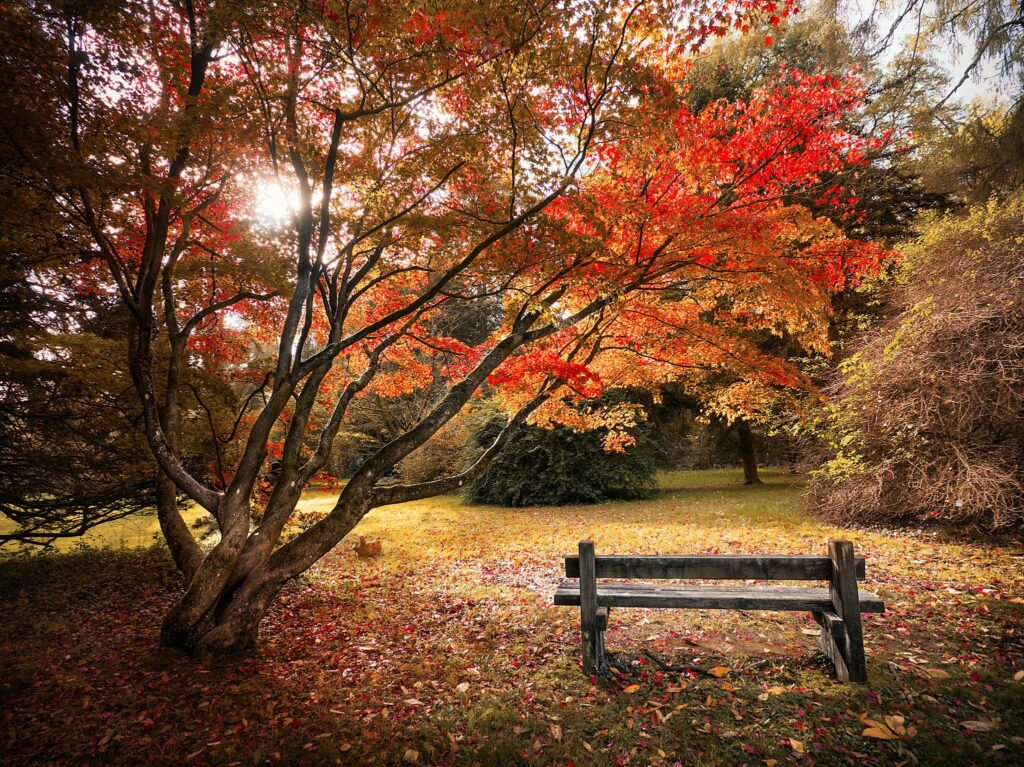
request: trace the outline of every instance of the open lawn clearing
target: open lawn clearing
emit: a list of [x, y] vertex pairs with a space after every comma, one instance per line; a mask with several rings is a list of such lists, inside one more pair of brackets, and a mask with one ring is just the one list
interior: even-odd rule
[[[947, 542], [926, 535], [838, 531], [800, 513], [799, 482], [768, 471], [766, 487], [740, 486], [738, 471], [666, 473], [660, 494], [650, 501], [524, 510], [469, 506], [452, 496], [376, 510], [355, 531], [384, 541], [380, 558], [361, 560], [344, 544], [283, 594], [264, 625], [259, 657], [229, 668], [212, 668], [154, 649], [159, 618], [176, 591], [177, 578], [162, 553], [109, 551], [10, 561], [0, 565], [0, 760], [5, 764], [331, 764], [335, 763], [544, 764], [934, 764], [1019, 764], [1024, 757], [1024, 624], [1024, 550], [1020, 545]], [[606, 553], [823, 553], [828, 536], [848, 537], [867, 559], [867, 587], [885, 599], [887, 614], [865, 616], [869, 686], [834, 682], [817, 652], [811, 616], [769, 613], [615, 610], [607, 637], [608, 649], [627, 670], [620, 679], [593, 683], [580, 672], [578, 612], [551, 606], [551, 593], [562, 576], [562, 557], [588, 536]], [[311, 495], [302, 504], [310, 512], [330, 504], [329, 496]], [[691, 671], [659, 671], [659, 663]]]

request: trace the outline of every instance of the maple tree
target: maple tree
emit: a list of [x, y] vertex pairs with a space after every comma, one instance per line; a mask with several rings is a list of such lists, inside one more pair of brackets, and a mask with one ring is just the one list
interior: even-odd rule
[[[594, 412], [573, 405], [612, 386], [656, 387], [665, 382], [728, 375], [733, 381], [717, 399], [720, 412], [743, 415], [780, 390], [808, 385], [796, 366], [758, 346], [758, 334], [785, 334], [809, 349], [824, 350], [830, 294], [876, 268], [886, 252], [874, 243], [849, 239], [835, 223], [794, 202], [800, 194], [855, 215], [857, 199], [841, 187], [841, 177], [883, 139], [850, 134], [842, 118], [861, 103], [856, 78], [784, 70], [741, 102], [716, 101], [695, 112], [686, 105], [684, 82], [689, 63], [708, 39], [736, 30], [772, 28], [793, 6], [752, 0], [712, 3], [538, 2], [455, 4], [433, 10], [406, 3], [128, 3], [118, 7], [16, 5], [10, 18], [47, 64], [20, 96], [55, 119], [64, 131], [47, 164], [26, 164], [95, 249], [75, 270], [84, 288], [114, 295], [129, 317], [128, 364], [159, 475], [157, 489], [160, 526], [188, 586], [163, 620], [162, 643], [202, 656], [232, 657], [252, 651], [261, 619], [283, 585], [323, 557], [373, 508], [455, 490], [478, 475], [524, 422], [606, 429], [606, 450], [628, 449], [629, 407]], [[424, 390], [432, 393], [422, 415], [360, 464], [326, 515], [293, 536], [288, 528], [301, 493], [324, 470], [353, 401]], [[405, 485], [388, 484], [391, 469], [441, 430], [483, 388], [493, 392], [508, 421], [474, 466], [456, 475]], [[501, 305], [494, 328], [473, 345], [447, 334], [448, 318], [485, 300]], [[202, 548], [178, 512], [179, 494], [209, 511], [221, 534], [210, 550]], [[198, 424], [205, 429], [212, 459], [201, 473], [188, 464], [183, 437]], [[282, 216], [268, 220], [252, 213], [260, 193], [279, 190]]]

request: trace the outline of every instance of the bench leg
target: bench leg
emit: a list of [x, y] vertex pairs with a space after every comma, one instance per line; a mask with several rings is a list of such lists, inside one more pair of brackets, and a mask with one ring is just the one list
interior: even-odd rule
[[592, 675], [600, 673], [603, 660], [603, 648], [602, 633], [598, 627], [598, 612], [596, 592], [596, 565], [593, 541], [581, 541], [579, 545], [581, 630], [582, 667], [585, 674]]
[[855, 563], [852, 543], [847, 541], [831, 540], [829, 544], [829, 552], [833, 565], [833, 576], [831, 580], [830, 589], [834, 611], [844, 624], [846, 637], [845, 644], [839, 646], [844, 650], [843, 657], [848, 668], [848, 677], [850, 681], [862, 683], [867, 681], [866, 665]]
[[588, 675], [601, 675], [607, 671], [607, 664], [604, 649], [604, 631], [598, 628], [595, 620], [591, 631], [581, 626], [583, 650], [583, 672]]
[[609, 671], [605, 651], [605, 633], [609, 623], [610, 607], [599, 607], [597, 611], [596, 630], [595, 634], [596, 638], [595, 649], [595, 669], [597, 674], [605, 674]]
[[846, 656], [847, 649], [847, 634], [845, 624], [841, 618], [834, 613], [815, 612], [811, 614], [821, 627], [819, 642], [821, 649], [829, 658], [833, 665], [838, 679], [842, 681], [848, 681], [850, 677]]

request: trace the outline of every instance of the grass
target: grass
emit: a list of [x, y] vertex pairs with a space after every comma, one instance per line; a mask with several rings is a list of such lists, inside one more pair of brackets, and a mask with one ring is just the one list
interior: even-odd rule
[[[162, 552], [108, 551], [16, 560], [0, 566], [0, 760], [5, 764], [199, 764], [214, 765], [391, 763], [604, 765], [859, 764], [1020, 764], [1024, 759], [1024, 682], [1013, 678], [1024, 666], [1024, 551], [1018, 542], [978, 543], [915, 533], [837, 530], [801, 513], [799, 480], [768, 471], [764, 487], [744, 487], [735, 471], [666, 473], [652, 501], [520, 510], [466, 505], [451, 496], [373, 511], [355, 532], [382, 539], [383, 555], [359, 560], [345, 543], [284, 593], [265, 623], [259, 658], [228, 668], [209, 667], [154, 649], [159, 616], [175, 596], [179, 583]], [[868, 559], [868, 587], [886, 599], [887, 614], [865, 617], [870, 685], [839, 685], [817, 653], [810, 616], [769, 613], [621, 610], [613, 612], [606, 645], [627, 671], [613, 680], [588, 680], [579, 669], [578, 612], [549, 605], [563, 556], [582, 538], [593, 537], [599, 553], [821, 553], [830, 536], [847, 536]], [[892, 739], [865, 738], [862, 717], [888, 724]], [[329, 495], [304, 498], [303, 509], [316, 512], [330, 504]], [[645, 650], [671, 665], [699, 669], [681, 673], [661, 672]]]
[[[55, 539], [50, 547], [51, 551], [63, 553], [80, 552], [84, 550], [120, 550], [149, 547], [163, 539], [155, 511], [147, 514], [140, 514], [101, 524], [91, 529], [81, 536]], [[207, 520], [212, 522], [212, 518], [200, 506], [190, 506], [183, 511], [183, 516], [187, 524], [192, 525], [201, 520]], [[40, 547], [30, 544], [9, 543], [4, 553], [27, 554], [39, 553]], [[0, 512], [0, 534], [12, 532], [18, 528], [17, 524]]]

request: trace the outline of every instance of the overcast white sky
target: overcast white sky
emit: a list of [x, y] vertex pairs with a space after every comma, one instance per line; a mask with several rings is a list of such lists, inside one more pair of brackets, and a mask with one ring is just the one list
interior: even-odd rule
[[[963, 102], [968, 102], [979, 98], [989, 100], [1002, 96], [1015, 95], [1022, 85], [1000, 75], [997, 63], [986, 58], [975, 70], [972, 76], [959, 88], [954, 98]], [[904, 1], [886, 2], [882, 0], [845, 0], [843, 7], [852, 28], [867, 19], [875, 12], [879, 31], [885, 34], [899, 14], [899, 10], [906, 7]], [[939, 62], [944, 64], [951, 78], [950, 87], [959, 81], [975, 52], [974, 41], [966, 38], [959, 45], [957, 41], [943, 40], [937, 42], [940, 48], [936, 57]], [[916, 14], [910, 14], [899, 26], [893, 45], [887, 55], [892, 56], [912, 45], [916, 31], [917, 19]]]

